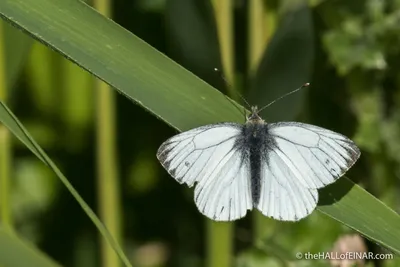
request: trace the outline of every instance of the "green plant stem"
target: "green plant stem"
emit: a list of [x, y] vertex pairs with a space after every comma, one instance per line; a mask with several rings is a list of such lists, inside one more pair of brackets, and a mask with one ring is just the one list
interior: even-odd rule
[[233, 30], [233, 0], [213, 0], [213, 4], [215, 12], [216, 23], [219, 40], [220, 49], [222, 65], [224, 70], [224, 74], [226, 79], [229, 83], [228, 89], [228, 93], [232, 99], [236, 99], [237, 95], [234, 91], [234, 66], [235, 66], [233, 54], [234, 53]]
[[208, 255], [206, 267], [228, 267], [232, 266], [232, 262], [233, 234], [233, 229], [234, 223], [227, 223], [215, 222], [207, 219], [207, 249]]
[[[120, 194], [118, 177], [115, 141], [115, 95], [111, 88], [101, 81], [96, 81], [97, 107], [97, 165], [98, 189], [100, 217], [118, 244], [121, 240], [121, 213]], [[119, 266], [119, 261], [117, 256], [106, 241], [102, 239], [102, 244], [103, 266], [110, 267]]]
[[[13, 229], [12, 224], [12, 218], [10, 206], [10, 173], [11, 155], [10, 134], [4, 125], [0, 125], [0, 214], [1, 218], [0, 222], [3, 224], [5, 229], [10, 231]], [[6, 101], [7, 97], [6, 68], [5, 64], [6, 65], [4, 41], [4, 24], [0, 21], [0, 101]]]
[[[222, 65], [225, 76], [229, 84], [228, 91], [230, 97], [235, 98], [238, 96], [234, 91], [234, 60], [233, 53], [234, 49], [233, 42], [233, 0], [214, 0], [213, 2], [218, 31], [218, 33]], [[212, 221], [207, 219], [207, 267], [228, 267], [232, 266], [233, 234], [234, 223], [221, 223]]]
[[[115, 92], [106, 84], [99, 80], [95, 80], [95, 93], [97, 96], [96, 102], [97, 106], [96, 115], [97, 113], [97, 164], [98, 190], [100, 217], [112, 235], [119, 244], [122, 240], [121, 235], [121, 211], [120, 194], [117, 163], [116, 142], [115, 134], [116, 129], [115, 112]], [[107, 267], [116, 267], [121, 265], [117, 255], [105, 240], [101, 242], [103, 262], [102, 266]], [[94, 7], [101, 13], [107, 17], [111, 14], [109, 0], [94, 0]]]
[[261, 58], [266, 46], [266, 28], [267, 26], [265, 22], [266, 13], [265, 12], [263, 0], [254, 0], [249, 2], [249, 6], [248, 10], [249, 14], [248, 29], [248, 46], [249, 72], [255, 71]]
[[265, 1], [261, 0], [253, 0], [249, 1], [248, 16], [249, 19], [248, 24], [248, 46], [249, 70], [248, 70], [250, 74], [256, 70], [261, 59], [275, 30], [277, 17], [277, 13], [275, 9], [265, 4]]

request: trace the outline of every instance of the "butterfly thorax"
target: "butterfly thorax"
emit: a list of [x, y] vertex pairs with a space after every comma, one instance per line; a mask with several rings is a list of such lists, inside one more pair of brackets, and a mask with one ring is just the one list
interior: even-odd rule
[[259, 116], [258, 112], [258, 108], [257, 106], [253, 106], [251, 109], [252, 113], [248, 116], [247, 117], [247, 121], [246, 123], [260, 124], [264, 124], [266, 122]]

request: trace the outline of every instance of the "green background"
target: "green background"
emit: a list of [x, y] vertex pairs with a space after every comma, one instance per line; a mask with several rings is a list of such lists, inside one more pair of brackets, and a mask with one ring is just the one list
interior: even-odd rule
[[[0, 266], [56, 266], [54, 262], [66, 266], [329, 266], [330, 260], [296, 260], [296, 253], [330, 252], [340, 245], [342, 250], [397, 254], [400, 250], [400, 218], [396, 212], [398, 205], [400, 149], [399, 39], [400, 1], [363, 1], [212, 1], [179, 0], [123, 1], [85, 3], [73, 0], [2, 0], [0, 4], [1, 27], [0, 76], [0, 158]], [[362, 150], [361, 158], [343, 179], [320, 191], [319, 210], [298, 223], [277, 222], [253, 212], [236, 223], [213, 224], [198, 212], [193, 202], [193, 190], [178, 185], [161, 167], [155, 157], [158, 146], [172, 134], [202, 125], [222, 121], [244, 122], [243, 115], [226, 99], [225, 94], [238, 101], [241, 94], [252, 104], [262, 106], [309, 81], [311, 86], [276, 103], [261, 113], [268, 122], [294, 120], [315, 124], [349, 136]], [[391, 260], [368, 260], [367, 266], [396, 266], [400, 264], [395, 255]], [[222, 69], [227, 80], [223, 80], [214, 68]], [[98, 79], [113, 87], [120, 94], [115, 94]], [[114, 20], [109, 20], [93, 9], [91, 5]], [[5, 128], [9, 129], [20, 141], [7, 135]]]

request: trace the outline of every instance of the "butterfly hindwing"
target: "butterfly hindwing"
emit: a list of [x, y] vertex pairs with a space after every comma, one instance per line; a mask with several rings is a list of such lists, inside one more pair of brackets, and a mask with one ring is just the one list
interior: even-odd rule
[[264, 161], [262, 164], [261, 181], [260, 196], [257, 207], [264, 215], [278, 220], [291, 221], [296, 221], [309, 215], [316, 207], [318, 200], [318, 193], [316, 189], [311, 189], [304, 187], [301, 183], [297, 181], [295, 176], [285, 163], [279, 156], [276, 150], [271, 149], [268, 154], [268, 161]]
[[197, 128], [174, 136], [162, 144], [157, 153], [157, 157], [170, 174], [179, 182], [192, 186], [196, 183], [195, 192], [195, 202], [198, 208], [203, 214], [212, 219], [219, 221], [226, 221], [235, 220], [245, 216], [247, 210], [252, 208], [249, 162], [248, 156], [241, 151], [236, 142], [241, 133], [243, 126], [235, 123], [221, 123], [219, 124], [209, 125]]

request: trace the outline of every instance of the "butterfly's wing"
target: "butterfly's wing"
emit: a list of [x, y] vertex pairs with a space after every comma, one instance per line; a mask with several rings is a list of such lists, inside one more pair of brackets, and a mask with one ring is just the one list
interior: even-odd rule
[[317, 189], [332, 183], [346, 172], [359, 158], [360, 152], [357, 146], [349, 139], [342, 135], [320, 127], [301, 123], [287, 122], [266, 124], [266, 131], [273, 141], [267, 144], [267, 148], [263, 153], [260, 198], [256, 206], [264, 215], [282, 220], [296, 221], [310, 214], [316, 207], [318, 200], [318, 194]]
[[212, 219], [219, 221], [229, 221], [238, 219], [245, 216], [247, 210], [253, 208], [251, 195], [249, 155], [237, 145], [237, 138], [241, 135], [242, 129], [242, 125], [231, 123], [220, 123], [196, 128], [172, 137], [162, 144], [157, 153], [157, 157], [161, 163], [171, 176], [181, 183], [185, 183], [190, 187], [197, 183], [195, 189], [195, 202], [198, 208], [203, 214]]

